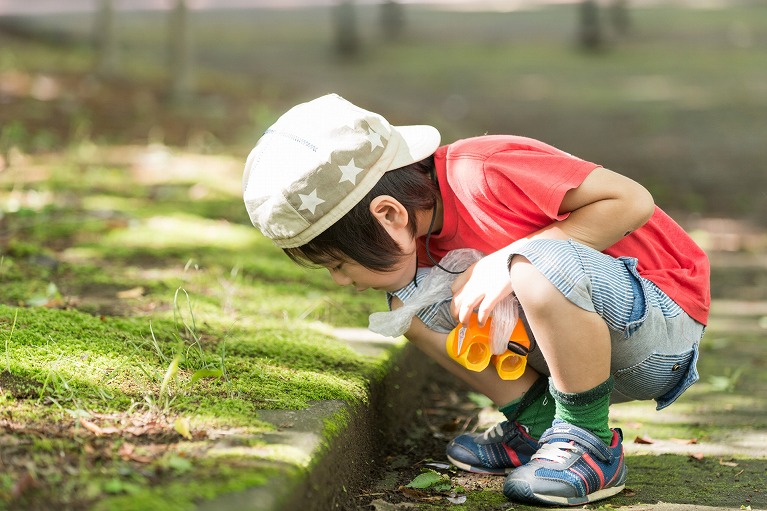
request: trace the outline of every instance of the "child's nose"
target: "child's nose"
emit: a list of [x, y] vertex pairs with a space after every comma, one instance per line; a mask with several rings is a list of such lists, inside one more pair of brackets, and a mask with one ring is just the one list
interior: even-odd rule
[[339, 271], [331, 271], [330, 274], [335, 284], [342, 286], [347, 286], [353, 283], [352, 279], [346, 275]]

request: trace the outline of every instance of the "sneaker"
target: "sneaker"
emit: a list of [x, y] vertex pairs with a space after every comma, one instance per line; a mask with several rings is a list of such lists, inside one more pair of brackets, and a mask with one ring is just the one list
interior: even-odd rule
[[600, 439], [588, 431], [559, 420], [555, 420], [552, 427], [547, 430], [540, 439], [541, 447], [532, 457], [530, 462], [510, 473], [504, 484], [503, 492], [511, 501], [560, 506], [577, 506], [612, 496], [622, 491], [625, 485], [627, 471], [624, 461], [621, 429], [613, 429], [613, 441], [609, 447]]
[[481, 434], [463, 434], [451, 441], [446, 450], [448, 460], [460, 469], [475, 473], [503, 475], [515, 468], [527, 463], [538, 448], [538, 442], [529, 435], [525, 427], [516, 422], [502, 421]]

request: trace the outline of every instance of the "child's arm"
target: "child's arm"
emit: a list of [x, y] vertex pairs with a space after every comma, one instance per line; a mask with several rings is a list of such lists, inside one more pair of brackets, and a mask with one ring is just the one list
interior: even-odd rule
[[580, 186], [569, 191], [565, 194], [559, 210], [560, 214], [569, 213], [568, 217], [562, 221], [553, 223], [534, 234], [529, 238], [571, 239], [600, 251], [604, 250], [646, 223], [654, 213], [655, 207], [653, 197], [642, 185], [626, 177], [604, 168], [600, 167], [590, 173]]
[[500, 276], [509, 274], [509, 257], [515, 253], [523, 243], [533, 239], [571, 239], [601, 251], [609, 247], [647, 222], [655, 210], [653, 198], [645, 188], [631, 179], [600, 167], [592, 171], [580, 185], [566, 193], [559, 209], [560, 214], [570, 213], [565, 219], [551, 224], [512, 244], [484, 257], [456, 279], [453, 285], [453, 311], [461, 323], [466, 323], [472, 311], [478, 308], [478, 320], [483, 323], [498, 302], [513, 291], [511, 280]]

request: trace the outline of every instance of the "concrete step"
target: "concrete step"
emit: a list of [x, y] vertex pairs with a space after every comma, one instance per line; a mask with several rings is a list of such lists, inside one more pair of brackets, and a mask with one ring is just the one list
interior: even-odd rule
[[324, 511], [353, 508], [356, 491], [379, 467], [388, 442], [396, 441], [396, 431], [411, 422], [422, 401], [422, 390], [435, 366], [414, 347], [404, 341], [379, 336], [364, 329], [338, 329], [333, 332], [343, 342], [362, 354], [382, 357], [381, 373], [371, 377], [367, 402], [315, 401], [306, 410], [262, 410], [258, 418], [274, 425], [277, 430], [249, 440], [254, 447], [244, 447], [232, 453], [256, 455], [263, 459], [265, 472], [269, 473], [263, 484], [241, 492], [224, 495], [198, 505], [198, 511]]

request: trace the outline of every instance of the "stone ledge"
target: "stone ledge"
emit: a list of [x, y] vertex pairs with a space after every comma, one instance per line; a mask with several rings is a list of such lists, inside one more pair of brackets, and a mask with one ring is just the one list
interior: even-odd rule
[[259, 413], [259, 418], [275, 425], [278, 430], [264, 435], [259, 439], [280, 452], [280, 459], [296, 463], [290, 466], [285, 461], [272, 463], [277, 473], [263, 485], [240, 492], [220, 496], [197, 506], [199, 511], [284, 511], [288, 510], [319, 511], [354, 508], [356, 491], [368, 479], [378, 471], [388, 443], [400, 440], [397, 433], [414, 420], [414, 416], [423, 400], [423, 389], [436, 365], [410, 344], [379, 336], [362, 329], [340, 329], [334, 333], [342, 341], [361, 353], [368, 355], [390, 352], [386, 373], [380, 380], [371, 381], [367, 403], [351, 404], [339, 401], [315, 401], [306, 410], [264, 410]]

